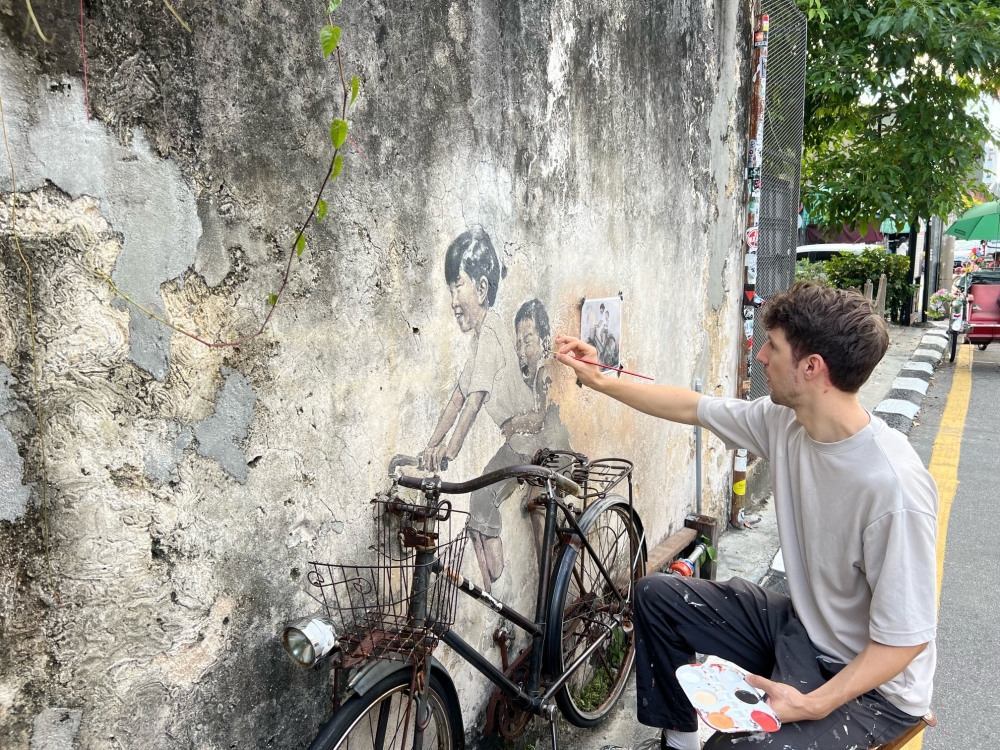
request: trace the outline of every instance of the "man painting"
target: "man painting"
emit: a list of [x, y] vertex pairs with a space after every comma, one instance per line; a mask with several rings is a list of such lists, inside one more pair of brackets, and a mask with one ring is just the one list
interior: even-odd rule
[[575, 338], [557, 337], [558, 361], [574, 369], [579, 382], [652, 416], [711, 429], [731, 448], [742, 447], [768, 459], [790, 598], [735, 578], [726, 582], [656, 575], [642, 579], [636, 589], [637, 711], [639, 722], [661, 728], [660, 747], [699, 750], [696, 714], [677, 682], [674, 670], [700, 653], [721, 656], [752, 672], [749, 682], [763, 691], [783, 726], [775, 733], [751, 737], [716, 733], [705, 748], [751, 747], [778, 750], [844, 750], [877, 747], [905, 733], [929, 709], [935, 665], [937, 492], [934, 482], [905, 438], [858, 404], [857, 392], [884, 354], [889, 341], [885, 324], [861, 294], [801, 283], [767, 301], [761, 318], [769, 338], [756, 357], [763, 367], [772, 395], [753, 401], [709, 397], [677, 387], [641, 384], [602, 376], [599, 370], [569, 357], [593, 358], [595, 349]]

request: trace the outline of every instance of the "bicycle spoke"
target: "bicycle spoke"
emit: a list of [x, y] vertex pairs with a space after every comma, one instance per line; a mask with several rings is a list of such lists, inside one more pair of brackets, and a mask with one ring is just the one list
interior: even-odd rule
[[[404, 690], [400, 695], [400, 707], [396, 708], [399, 718], [396, 724], [393, 739], [399, 736], [401, 727], [403, 731], [403, 738], [400, 744], [400, 750], [403, 750], [403, 746], [406, 742], [405, 738], [407, 733], [408, 725], [407, 719], [409, 715], [408, 709], [411, 701], [408, 693]], [[405, 696], [406, 709], [402, 705], [405, 699], [401, 696]]]

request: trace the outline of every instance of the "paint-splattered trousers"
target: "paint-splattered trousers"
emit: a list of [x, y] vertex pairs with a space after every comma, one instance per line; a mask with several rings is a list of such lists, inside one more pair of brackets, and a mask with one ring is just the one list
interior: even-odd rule
[[[815, 648], [794, 611], [789, 598], [737, 578], [724, 583], [675, 576], [651, 575], [640, 580], [637, 590], [635, 616], [638, 721], [646, 725], [686, 732], [697, 731], [697, 715], [675, 678], [676, 667], [693, 662], [695, 653], [714, 655], [732, 661], [748, 671], [794, 687], [806, 694], [826, 683], [846, 665], [829, 660]], [[841, 707], [822, 720], [786, 724], [773, 734], [716, 733], [705, 746], [705, 750], [724, 748], [791, 750], [868, 750], [897, 738], [920, 719], [901, 711], [874, 689]]]

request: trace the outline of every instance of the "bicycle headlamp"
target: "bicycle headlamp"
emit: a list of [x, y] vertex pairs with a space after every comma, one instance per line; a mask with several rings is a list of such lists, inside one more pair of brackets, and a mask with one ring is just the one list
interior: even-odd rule
[[282, 633], [282, 643], [285, 650], [294, 662], [300, 667], [307, 668], [314, 666], [317, 662], [329, 655], [337, 647], [337, 635], [332, 622], [323, 616], [314, 616], [301, 619], [287, 626]]

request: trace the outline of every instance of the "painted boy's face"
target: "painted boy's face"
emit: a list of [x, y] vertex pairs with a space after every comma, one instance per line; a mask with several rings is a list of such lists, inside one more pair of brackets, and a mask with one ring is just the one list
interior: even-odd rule
[[488, 284], [485, 278], [481, 278], [478, 286], [463, 269], [455, 283], [449, 284], [452, 311], [462, 332], [467, 333], [473, 330], [478, 330], [488, 308], [487, 298]]
[[526, 380], [531, 378], [537, 370], [545, 354], [542, 341], [538, 334], [535, 324], [531, 317], [520, 321], [517, 326], [516, 333], [516, 349], [521, 373]]

